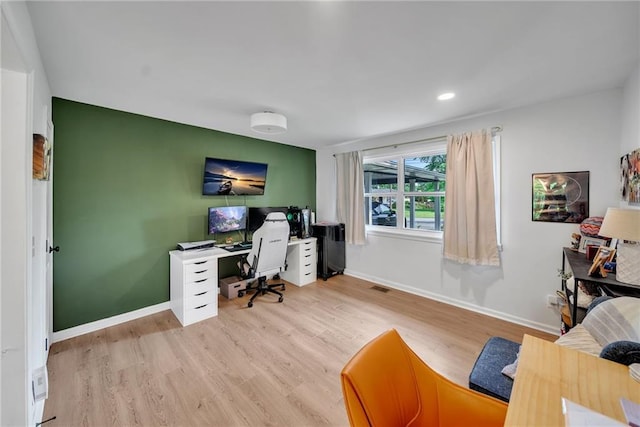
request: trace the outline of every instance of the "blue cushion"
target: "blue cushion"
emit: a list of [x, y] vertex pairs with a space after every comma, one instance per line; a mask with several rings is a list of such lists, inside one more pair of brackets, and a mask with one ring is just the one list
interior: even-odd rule
[[509, 403], [510, 396], [513, 385], [513, 380], [502, 373], [502, 369], [507, 365], [515, 361], [520, 348], [520, 344], [500, 337], [492, 337], [485, 344], [481, 352], [476, 361], [469, 377], [469, 388], [491, 396]]

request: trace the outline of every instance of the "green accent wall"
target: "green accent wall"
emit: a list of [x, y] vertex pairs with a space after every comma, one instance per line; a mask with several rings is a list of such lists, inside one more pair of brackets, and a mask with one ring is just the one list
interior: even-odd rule
[[[315, 151], [176, 123], [85, 104], [54, 98], [52, 110], [55, 128], [54, 149], [54, 239], [61, 251], [54, 256], [54, 281], [53, 298], [54, 332], [160, 303], [169, 300], [169, 252], [180, 242], [211, 239], [206, 230], [207, 208], [211, 206], [242, 205], [253, 206], [308, 206], [315, 209]], [[264, 196], [202, 196], [202, 181], [205, 156], [268, 163], [268, 172]]]

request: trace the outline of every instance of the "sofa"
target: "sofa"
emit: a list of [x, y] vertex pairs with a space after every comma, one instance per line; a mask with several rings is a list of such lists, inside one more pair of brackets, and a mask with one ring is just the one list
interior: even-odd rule
[[[554, 342], [559, 345], [565, 346], [626, 365], [640, 362], [640, 298], [603, 296], [595, 299], [589, 306], [584, 320]], [[513, 384], [513, 379], [517, 371], [519, 344], [500, 337], [493, 337], [488, 340], [477, 359], [469, 377], [469, 388], [508, 402]]]
[[565, 346], [626, 365], [634, 363], [640, 363], [640, 299], [632, 297], [598, 297], [590, 305], [584, 320], [555, 341], [556, 344]]

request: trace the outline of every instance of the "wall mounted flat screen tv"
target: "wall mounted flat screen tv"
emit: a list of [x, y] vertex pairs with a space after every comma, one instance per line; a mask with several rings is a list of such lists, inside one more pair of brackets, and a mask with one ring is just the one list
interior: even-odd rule
[[225, 207], [210, 207], [208, 210], [208, 234], [212, 235], [214, 234], [235, 231], [243, 231], [246, 229], [247, 221], [247, 206], [227, 206]]
[[223, 159], [213, 158], [206, 157], [205, 161], [203, 183], [203, 195], [263, 195], [265, 189], [267, 173], [267, 164]]

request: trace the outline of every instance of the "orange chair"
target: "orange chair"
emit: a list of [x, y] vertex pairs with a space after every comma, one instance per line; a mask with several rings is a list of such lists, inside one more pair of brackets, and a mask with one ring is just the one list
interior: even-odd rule
[[384, 333], [367, 344], [348, 362], [341, 372], [342, 389], [346, 408], [351, 426], [393, 427], [398, 426], [503, 426], [508, 406], [504, 402], [455, 384], [434, 371], [421, 360], [406, 344], [395, 329]]

